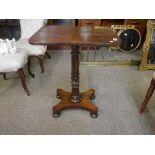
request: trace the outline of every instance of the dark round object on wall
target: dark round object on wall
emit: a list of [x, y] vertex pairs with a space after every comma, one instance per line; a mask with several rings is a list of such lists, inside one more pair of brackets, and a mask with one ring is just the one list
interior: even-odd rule
[[141, 35], [139, 31], [137, 29], [133, 28], [130, 28], [126, 29], [118, 31], [118, 33], [117, 34], [121, 41], [120, 45], [117, 47], [123, 52], [134, 52], [139, 46], [141, 42]]

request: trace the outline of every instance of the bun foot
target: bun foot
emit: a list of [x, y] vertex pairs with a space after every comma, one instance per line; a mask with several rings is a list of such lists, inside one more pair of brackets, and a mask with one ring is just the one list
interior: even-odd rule
[[58, 99], [62, 99], [62, 97], [58, 95], [56, 95], [57, 100]]
[[90, 115], [92, 118], [97, 118], [98, 116], [98, 112], [91, 112]]
[[90, 96], [90, 99], [95, 99], [95, 94], [94, 94]]
[[53, 112], [53, 116], [54, 118], [58, 118], [60, 116], [60, 112]]

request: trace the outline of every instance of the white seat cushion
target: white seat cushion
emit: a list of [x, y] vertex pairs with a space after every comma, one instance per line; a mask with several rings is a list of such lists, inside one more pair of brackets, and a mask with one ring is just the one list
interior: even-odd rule
[[19, 51], [15, 54], [10, 54], [0, 55], [0, 72], [3, 73], [11, 72], [15, 71], [15, 73], [18, 69], [23, 68], [26, 63], [27, 63], [28, 53], [25, 51], [17, 50]]
[[28, 40], [26, 39], [21, 39], [17, 41], [16, 44], [17, 48], [28, 50], [27, 51], [30, 56], [35, 56], [44, 55], [46, 51], [47, 47], [46, 46], [38, 45], [33, 45], [29, 44]]

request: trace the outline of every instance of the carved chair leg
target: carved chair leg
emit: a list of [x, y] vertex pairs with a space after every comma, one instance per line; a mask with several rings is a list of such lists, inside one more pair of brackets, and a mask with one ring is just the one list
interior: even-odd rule
[[140, 113], [142, 114], [146, 108], [147, 104], [148, 104], [151, 97], [154, 91], [155, 87], [155, 81], [153, 78], [152, 80], [148, 90], [143, 102], [140, 109]]
[[49, 53], [47, 52], [45, 54], [50, 60], [51, 58], [51, 57]]
[[28, 72], [32, 77], [33, 79], [35, 76], [31, 71], [31, 57], [28, 57], [28, 61], [27, 66]]
[[43, 56], [38, 56], [39, 63], [41, 68], [41, 73], [45, 73], [44, 72], [43, 60]]
[[7, 80], [6, 75], [6, 73], [3, 73], [3, 79], [6, 80]]
[[22, 84], [22, 85], [28, 96], [30, 96], [30, 93], [28, 89], [27, 88], [25, 81], [25, 75], [23, 69], [24, 68], [19, 68], [21, 69], [17, 69], [19, 70], [17, 71], [21, 80]]

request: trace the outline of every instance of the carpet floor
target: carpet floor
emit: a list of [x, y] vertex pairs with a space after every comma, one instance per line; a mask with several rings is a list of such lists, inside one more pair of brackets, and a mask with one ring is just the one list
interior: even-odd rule
[[119, 50], [114, 50], [110, 51], [106, 48], [108, 47], [101, 47], [103, 48], [99, 48], [101, 49], [96, 51], [95, 50], [91, 50], [89, 53], [89, 50], [83, 50], [81, 54], [81, 61], [93, 61], [91, 62], [96, 61], [96, 62], [105, 61], [130, 61], [132, 60], [137, 61], [139, 60], [140, 62], [141, 57], [142, 49], [137, 50], [134, 52], [126, 53], [128, 52], [124, 53], [126, 52], [122, 52]]
[[155, 96], [153, 96], [146, 112], [142, 116], [138, 113], [140, 105], [145, 95], [151, 80], [152, 71], [139, 72], [136, 67], [101, 66], [94, 67], [80, 66], [80, 87], [82, 92], [91, 88], [96, 88], [96, 99], [92, 102], [97, 105], [99, 109], [99, 117], [96, 119], [92, 119], [87, 111], [81, 110], [67, 110], [63, 111], [60, 117], [56, 119], [52, 117], [52, 107], [60, 101], [56, 97], [56, 88], [62, 88], [66, 90], [70, 90], [70, 52], [66, 50], [65, 52], [57, 51], [50, 51], [51, 59], [45, 59], [44, 63], [45, 67], [45, 73], [41, 75], [39, 66], [37, 60], [34, 59], [32, 66], [32, 70], [35, 75], [34, 79], [29, 76], [25, 67], [27, 85], [31, 93], [30, 97], [27, 96], [22, 88], [20, 80], [15, 72], [7, 74], [8, 79], [6, 82], [0, 75], [0, 134], [29, 134], [41, 134], [45, 135], [49, 134], [56, 135], [99, 135], [103, 134], [110, 135], [121, 135], [132, 134], [136, 135], [145, 134], [155, 134], [155, 104], [153, 103], [155, 100]]

